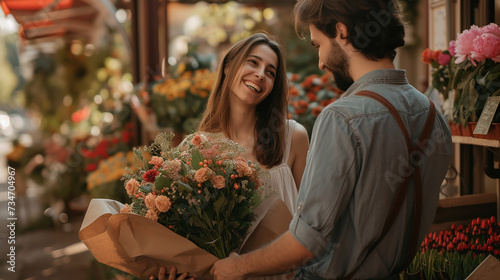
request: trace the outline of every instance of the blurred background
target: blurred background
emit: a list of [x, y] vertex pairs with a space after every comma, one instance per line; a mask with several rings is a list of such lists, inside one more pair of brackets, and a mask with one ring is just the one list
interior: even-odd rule
[[[342, 93], [331, 78], [317, 69], [317, 54], [308, 41], [298, 39], [294, 32], [292, 21], [293, 0], [252, 0], [230, 1], [160, 0], [0, 0], [0, 279], [134, 279], [131, 276], [98, 263], [77, 237], [90, 198], [101, 197], [127, 202], [127, 197], [121, 179], [125, 168], [133, 166], [131, 147], [149, 144], [160, 131], [174, 131], [179, 140], [196, 128], [212, 85], [221, 55], [235, 42], [255, 32], [262, 31], [272, 34], [285, 50], [290, 83], [289, 117], [301, 122], [310, 131], [316, 117], [326, 105], [338, 99]], [[421, 54], [426, 48], [445, 49], [457, 33], [473, 24], [499, 23], [499, 0], [467, 1], [405, 0], [399, 2], [405, 8], [406, 46], [399, 50], [395, 61], [396, 67], [406, 69], [411, 84], [434, 99], [440, 106], [445, 98], [431, 87], [431, 67], [421, 61]], [[497, 180], [478, 175], [473, 179], [475, 164], [469, 157], [480, 152], [467, 146], [456, 151], [466, 155], [456, 161], [453, 170], [459, 170], [465, 179], [451, 176], [442, 198], [478, 193], [495, 195]], [[15, 272], [10, 271], [12, 256], [11, 245], [15, 245]], [[494, 211], [498, 209], [494, 198], [491, 203]], [[15, 230], [7, 227], [15, 221]], [[460, 216], [454, 220], [468, 219]]]

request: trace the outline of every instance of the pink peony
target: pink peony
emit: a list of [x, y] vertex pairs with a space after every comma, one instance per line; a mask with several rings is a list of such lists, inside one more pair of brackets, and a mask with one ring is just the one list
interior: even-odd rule
[[481, 30], [484, 33], [489, 33], [494, 34], [500, 36], [500, 28], [497, 24], [493, 23], [489, 23], [491, 24], [482, 27]]
[[437, 60], [440, 65], [448, 65], [451, 60], [451, 58], [452, 58], [450, 54], [440, 53]]
[[202, 183], [210, 179], [211, 175], [210, 173], [211, 173], [209, 168], [200, 168], [200, 169], [196, 171], [194, 176], [196, 181], [199, 183]]
[[500, 36], [492, 33], [484, 33], [476, 38], [474, 41], [474, 50], [472, 51], [471, 58], [479, 62], [483, 61], [488, 58], [500, 63]]
[[140, 185], [138, 181], [132, 178], [126, 184], [126, 188], [127, 194], [131, 196], [136, 194]]
[[158, 167], [162, 166], [163, 162], [164, 162], [163, 158], [156, 156], [152, 156], [151, 161], [150, 159], [149, 164], [151, 164], [155, 165], [156, 168], [160, 168]]
[[156, 201], [156, 196], [151, 193], [149, 193], [145, 198], [145, 203], [148, 208], [148, 209], [152, 210], [156, 210], [156, 206], [155, 199]]
[[125, 206], [120, 210], [120, 213], [130, 213], [131, 211], [131, 209], [129, 205], [127, 204], [123, 205]]
[[220, 189], [224, 187], [225, 185], [225, 178], [223, 176], [219, 175], [218, 175], [211, 179], [213, 184], [214, 188]]
[[146, 214], [145, 213], [145, 217], [150, 219], [154, 221], [157, 221], [158, 220], [158, 216], [155, 210], [150, 210], [152, 209], [148, 210]]
[[474, 40], [477, 36], [481, 35], [482, 33], [481, 29], [473, 24], [469, 30], [465, 30], [460, 34], [457, 37], [455, 44], [456, 48], [455, 49], [457, 60], [454, 62], [458, 64], [464, 61], [470, 56], [474, 46], [473, 44]]
[[452, 57], [455, 57], [456, 55], [455, 48], [456, 50], [456, 44], [455, 40], [453, 40], [449, 42], [449, 51]]
[[171, 201], [168, 197], [161, 195], [157, 197], [156, 196], [155, 203], [157, 208], [160, 212], [164, 212], [168, 211], [171, 207]]

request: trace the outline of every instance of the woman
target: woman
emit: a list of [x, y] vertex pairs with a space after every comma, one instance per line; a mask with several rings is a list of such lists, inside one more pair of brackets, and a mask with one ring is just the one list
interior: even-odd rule
[[[277, 43], [269, 39], [265, 34], [257, 33], [236, 43], [226, 54], [220, 64], [218, 77], [208, 101], [207, 106], [199, 130], [209, 132], [220, 132], [246, 149], [244, 156], [247, 160], [258, 161], [262, 168], [268, 170], [270, 175], [262, 180], [273, 186], [279, 195], [274, 198], [268, 198], [256, 209], [258, 222], [277, 199], [282, 199], [292, 214], [296, 208], [298, 190], [306, 162], [306, 158], [309, 142], [307, 133], [304, 127], [292, 120], [287, 120], [288, 80], [286, 74], [286, 68], [281, 49]], [[164, 274], [160, 273], [158, 279], [165, 279]], [[284, 279], [284, 276], [277, 276], [273, 279]], [[184, 279], [184, 274], [177, 279]]]

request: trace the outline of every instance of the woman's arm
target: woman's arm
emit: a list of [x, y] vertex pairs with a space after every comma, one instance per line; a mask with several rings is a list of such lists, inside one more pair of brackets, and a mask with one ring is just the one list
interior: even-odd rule
[[307, 153], [309, 149], [309, 140], [307, 132], [305, 128], [297, 123], [291, 127], [293, 127], [292, 136], [292, 141], [290, 150], [290, 154], [288, 164], [290, 167], [298, 190], [299, 189], [303, 174], [306, 163]]

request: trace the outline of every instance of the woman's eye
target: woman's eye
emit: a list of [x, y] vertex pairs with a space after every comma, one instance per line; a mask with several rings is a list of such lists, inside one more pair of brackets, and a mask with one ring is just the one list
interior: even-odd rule
[[252, 64], [256, 65], [257, 63], [255, 60], [251, 59], [249, 59], [248, 62]]
[[274, 78], [276, 74], [275, 73], [274, 71], [267, 71], [268, 75], [273, 78]]

